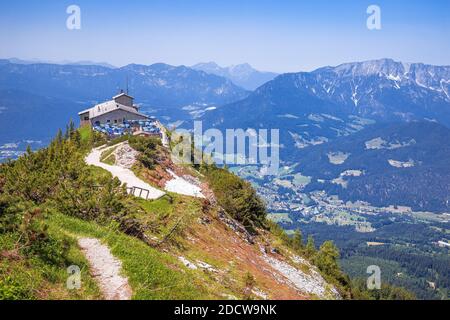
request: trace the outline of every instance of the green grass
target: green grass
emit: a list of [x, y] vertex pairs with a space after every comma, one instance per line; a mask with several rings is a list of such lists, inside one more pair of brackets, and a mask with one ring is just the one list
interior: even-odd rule
[[58, 230], [72, 236], [73, 238], [81, 236], [92, 237], [98, 238], [110, 248], [113, 255], [121, 260], [123, 273], [128, 277], [131, 286], [133, 290], [133, 299], [206, 299], [211, 298], [210, 294], [207, 290], [205, 284], [201, 282], [195, 272], [187, 269], [176, 259], [168, 254], [152, 248], [141, 241], [133, 237], [127, 236], [120, 232], [116, 231], [114, 227], [102, 227], [94, 223], [81, 220], [59, 214], [53, 214], [50, 219], [50, 230]]
[[183, 242], [183, 237], [184, 231], [192, 225], [190, 222], [196, 220], [202, 215], [201, 202], [200, 200], [192, 197], [184, 196], [172, 193], [169, 193], [164, 196], [156, 200], [146, 200], [139, 198], [134, 200], [140, 205], [144, 212], [136, 215], [142, 224], [148, 226], [149, 230], [146, 234], [162, 239], [171, 233], [170, 240], [170, 244], [179, 245]]
[[[49, 233], [49, 237], [53, 240], [63, 244], [66, 249], [63, 253], [59, 252], [52, 247], [48, 257], [42, 255], [19, 252], [19, 254], [16, 258], [4, 259], [0, 259], [0, 300], [5, 299], [11, 300], [22, 299], [100, 299], [101, 295], [97, 285], [88, 272], [88, 263], [78, 247], [75, 239], [69, 237], [56, 228]], [[78, 266], [81, 271], [81, 289], [68, 289], [66, 283], [69, 275], [66, 269], [70, 266]], [[0, 235], [0, 252], [11, 252], [15, 247], [19, 235], [14, 233], [10, 233]], [[57, 263], [50, 260], [61, 257], [61, 261]]]
[[115, 158], [114, 154], [113, 154], [116, 149], [116, 147], [114, 147], [102, 152], [100, 159], [101, 162], [111, 165], [114, 165], [115, 163]]
[[78, 130], [80, 134], [81, 140], [83, 142], [87, 142], [91, 140], [93, 135], [92, 132], [92, 128], [88, 125], [87, 125], [80, 127]]
[[[149, 213], [162, 217], [171, 215], [174, 212], [175, 208], [168, 197], [163, 197], [153, 201], [150, 201], [142, 199], [138, 199], [139, 204]], [[176, 197], [175, 199], [172, 201], [176, 201]]]
[[112, 154], [110, 155], [101, 161], [104, 163], [110, 165], [115, 165], [116, 159], [114, 155]]

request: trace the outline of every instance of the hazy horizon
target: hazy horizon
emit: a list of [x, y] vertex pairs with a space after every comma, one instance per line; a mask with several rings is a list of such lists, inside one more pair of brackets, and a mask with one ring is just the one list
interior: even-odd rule
[[[230, 65], [221, 65], [213, 61], [202, 61], [195, 63], [191, 65], [181, 64], [172, 66], [181, 66], [192, 67], [197, 64], [204, 63], [215, 63], [221, 67], [225, 68], [245, 64], [249, 64], [253, 68], [261, 72], [270, 72], [282, 74], [285, 73], [309, 72], [325, 67], [336, 67], [343, 64], [352, 63], [356, 63], [368, 61], [374, 61], [378, 60], [391, 59], [397, 62], [405, 63], [418, 64], [432, 65], [433, 64], [428, 64], [421, 61], [402, 61], [393, 59], [388, 57], [370, 60], [347, 61], [339, 63], [335, 65], [326, 64], [310, 70], [292, 70], [284, 72], [278, 72], [271, 70], [262, 70], [258, 69], [254, 66], [247, 62], [243, 62], [238, 64]], [[46, 59], [38, 59], [34, 58], [30, 59], [24, 59], [16, 57], [0, 57], [0, 60], [14, 60], [16, 59], [25, 62], [30, 62], [38, 64], [47, 64], [66, 65], [75, 64], [90, 63], [87, 65], [108, 65], [114, 68], [121, 68], [131, 64], [138, 64], [133, 62], [123, 65], [114, 65], [107, 61], [94, 61], [90, 60], [68, 61], [53, 61]], [[163, 64], [172, 65], [163, 61], [159, 61], [146, 64], [139, 64], [142, 65], [150, 65], [162, 63]], [[450, 67], [450, 65], [434, 65], [437, 66], [446, 67]]]

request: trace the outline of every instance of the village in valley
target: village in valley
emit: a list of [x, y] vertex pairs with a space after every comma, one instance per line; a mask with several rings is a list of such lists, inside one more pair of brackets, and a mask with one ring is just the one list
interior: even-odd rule
[[297, 165], [284, 163], [284, 166], [280, 168], [276, 177], [269, 178], [261, 174], [259, 166], [241, 166], [231, 167], [230, 170], [244, 179], [249, 180], [256, 189], [259, 195], [264, 199], [267, 206], [270, 218], [281, 224], [292, 234], [299, 224], [314, 222], [340, 226], [352, 226], [357, 233], [370, 233], [375, 231], [376, 229], [369, 220], [376, 220], [376, 216], [387, 215], [400, 218], [411, 219], [417, 221], [432, 221], [446, 223], [450, 222], [450, 215], [444, 213], [440, 214], [423, 212], [416, 212], [409, 207], [392, 204], [386, 207], [378, 207], [364, 201], [346, 202], [335, 195], [331, 195], [322, 190], [305, 192], [305, 188], [311, 181], [311, 177], [304, 176], [295, 169]]

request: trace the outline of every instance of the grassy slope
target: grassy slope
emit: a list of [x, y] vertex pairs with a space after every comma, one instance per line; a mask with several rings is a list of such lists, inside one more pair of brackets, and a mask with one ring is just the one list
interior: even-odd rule
[[[124, 273], [129, 277], [136, 299], [188, 299], [261, 298], [254, 294], [249, 295], [245, 293], [246, 287], [245, 279], [250, 274], [255, 280], [255, 288], [266, 293], [269, 298], [288, 299], [306, 299], [312, 297], [306, 294], [302, 294], [291, 288], [276, 281], [273, 273], [267, 272], [270, 268], [261, 257], [259, 244], [264, 244], [277, 249], [286, 258], [292, 254], [280, 238], [269, 232], [264, 232], [258, 237], [256, 246], [249, 244], [217, 218], [217, 207], [211, 206], [205, 207], [202, 199], [169, 193], [169, 195], [156, 200], [133, 199], [144, 211], [135, 217], [147, 228], [146, 234], [149, 238], [164, 242], [159, 248], [153, 249], [137, 239], [90, 224], [89, 230], [80, 228], [77, 233], [100, 238], [111, 247], [113, 254], [123, 261]], [[203, 269], [189, 270], [176, 257], [183, 257], [194, 263], [208, 263], [214, 270]], [[65, 219], [58, 227], [71, 229], [69, 221], [77, 221], [77, 224], [86, 226], [86, 222], [60, 215], [60, 219]], [[158, 276], [153, 276], [155, 262], [161, 270], [172, 270], [172, 274], [163, 277], [158, 270]], [[309, 273], [309, 266], [299, 264], [295, 266], [305, 272]], [[102, 169], [93, 168], [97, 174], [110, 174]], [[131, 248], [137, 251], [125, 254]], [[148, 268], [142, 267], [149, 264]], [[290, 263], [295, 264], [287, 258]]]
[[280, 284], [275, 278], [273, 272], [261, 256], [260, 245], [267, 245], [278, 250], [280, 254], [276, 256], [289, 262], [305, 272], [309, 273], [309, 266], [300, 264], [296, 265], [288, 258], [293, 254], [276, 235], [263, 231], [255, 240], [257, 244], [250, 244], [245, 241], [218, 218], [215, 207], [203, 208], [203, 200], [189, 197], [172, 194], [172, 202], [166, 197], [153, 201], [138, 200], [147, 213], [138, 218], [144, 223], [150, 226], [156, 226], [148, 231], [149, 237], [156, 237], [160, 240], [172, 230], [174, 225], [180, 223], [175, 233], [160, 247], [174, 256], [181, 256], [198, 265], [205, 263], [211, 266], [213, 270], [197, 270], [193, 273], [200, 282], [206, 282], [218, 298], [262, 298], [254, 294], [247, 296], [245, 279], [249, 274], [255, 279], [254, 288], [267, 294], [267, 297], [275, 299], [299, 299], [312, 298], [306, 294], [302, 294], [288, 286]]
[[[100, 292], [95, 282], [87, 271], [89, 270], [88, 264], [84, 256], [79, 249], [75, 239], [66, 235], [58, 229], [52, 229], [49, 235], [55, 240], [66, 243], [68, 249], [64, 254], [64, 264], [57, 264], [42, 257], [36, 256], [25, 256], [14, 250], [17, 240], [14, 234], [0, 234], [0, 251], [3, 255], [0, 260], [0, 299], [92, 299], [97, 299], [101, 298]], [[81, 280], [83, 284], [80, 290], [71, 290], [67, 289], [66, 282], [69, 275], [66, 268], [74, 264], [79, 267], [81, 271]], [[7, 256], [4, 255], [7, 251], [11, 254]]]
[[191, 280], [192, 276], [189, 271], [182, 267], [178, 261], [169, 255], [152, 248], [135, 238], [125, 235], [119, 231], [115, 230], [114, 226], [106, 227], [102, 227], [93, 223], [59, 214], [54, 214], [49, 218], [50, 230], [60, 230], [73, 239], [80, 236], [98, 238], [111, 249], [112, 254], [122, 261], [122, 269], [125, 276], [127, 276], [133, 289], [133, 299], [190, 299], [209, 298], [206, 288], [197, 287]]
[[[44, 221], [48, 226], [49, 237], [68, 244], [68, 250], [64, 255], [64, 263], [57, 264], [37, 258], [28, 258], [0, 257], [0, 287], [3, 298], [54, 299], [100, 299], [101, 295], [95, 282], [89, 274], [88, 264], [77, 244], [77, 238], [82, 236], [98, 238], [111, 249], [113, 255], [122, 261], [122, 271], [128, 278], [133, 291], [133, 299], [212, 299], [235, 298], [259, 298], [254, 294], [247, 293], [249, 276], [253, 279], [251, 287], [263, 291], [270, 298], [298, 299], [311, 298], [276, 280], [273, 272], [261, 257], [260, 245], [267, 245], [278, 250], [279, 256], [292, 264], [289, 257], [291, 252], [276, 235], [264, 232], [259, 236], [255, 245], [248, 244], [235, 232], [218, 219], [216, 206], [205, 206], [204, 200], [173, 194], [154, 201], [130, 198], [144, 210], [135, 216], [146, 228], [146, 233], [149, 238], [164, 242], [159, 247], [153, 248], [136, 238], [128, 236], [117, 230], [117, 225], [101, 226], [94, 222], [67, 216], [54, 211], [47, 212]], [[82, 272], [82, 290], [66, 290], [67, 268], [70, 264], [79, 266]], [[17, 240], [9, 234], [0, 236], [0, 253], [4, 253], [13, 248]], [[204, 263], [210, 264], [213, 270], [198, 268], [194, 270], [187, 267], [178, 259], [181, 256], [197, 264]], [[82, 141], [92, 140], [92, 132], [87, 128], [81, 128], [80, 133]], [[96, 167], [91, 167], [93, 176], [109, 176], [108, 172]], [[298, 265], [303, 271], [308, 272], [307, 265]]]
[[[206, 285], [214, 298], [253, 298], [257, 299], [262, 297], [255, 294], [248, 294], [246, 279], [249, 275], [255, 280], [254, 288], [267, 294], [267, 298], [280, 299], [302, 299], [315, 298], [307, 294], [303, 294], [285, 284], [281, 284], [274, 278], [279, 277], [263, 259], [260, 250], [262, 244], [275, 249], [280, 253], [277, 257], [288, 262], [308, 274], [310, 266], [300, 263], [296, 264], [290, 258], [293, 254], [280, 237], [270, 232], [261, 231], [254, 245], [248, 243], [217, 218], [217, 207], [205, 205], [205, 200], [171, 193], [157, 200], [148, 201], [141, 199], [135, 199], [146, 212], [137, 217], [143, 225], [148, 226], [147, 236], [158, 241], [164, 241], [160, 248], [175, 257], [183, 257], [195, 264], [207, 263], [214, 270], [196, 270], [192, 272], [193, 276], [192, 281]], [[166, 161], [163, 161], [152, 170], [146, 169], [137, 164], [133, 167], [135, 174], [155, 187], [161, 187], [153, 182], [154, 176], [162, 178], [161, 172], [165, 171]], [[205, 181], [204, 176], [190, 166], [178, 166], [176, 169]], [[169, 154], [160, 150], [159, 158], [169, 158]], [[169, 233], [171, 238], [164, 240]], [[202, 296], [203, 300], [209, 297]], [[176, 227], [175, 232], [171, 233]]]
[[[45, 217], [45, 222], [48, 226], [49, 236], [53, 239], [66, 242], [69, 246], [64, 263], [60, 264], [44, 260], [38, 257], [27, 258], [19, 256], [0, 259], [0, 298], [13, 299], [102, 299], [101, 294], [95, 282], [90, 275], [88, 263], [77, 244], [77, 237], [93, 237], [99, 239], [110, 248], [113, 255], [122, 261], [122, 271], [128, 278], [133, 291], [133, 299], [210, 299], [219, 298], [215, 292], [213, 283], [204, 277], [203, 273], [196, 272], [187, 268], [171, 254], [152, 248], [136, 238], [128, 236], [117, 230], [116, 226], [112, 225], [107, 227], [91, 222], [71, 217], [55, 212], [51, 212]], [[68, 276], [67, 267], [72, 265], [80, 266], [82, 286], [80, 290], [70, 290], [65, 287]], [[13, 249], [17, 239], [10, 234], [0, 235], [0, 252], [4, 253]]]

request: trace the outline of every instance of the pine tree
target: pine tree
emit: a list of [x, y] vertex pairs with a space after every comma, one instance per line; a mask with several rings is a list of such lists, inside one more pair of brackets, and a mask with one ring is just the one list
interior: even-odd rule
[[340, 268], [338, 264], [338, 261], [340, 254], [338, 249], [332, 241], [325, 241], [321, 246], [314, 259], [315, 264], [319, 267], [320, 270], [338, 280], [342, 275]]
[[63, 138], [62, 130], [60, 129], [59, 128], [55, 139], [56, 144], [60, 144], [62, 142]]
[[316, 253], [316, 248], [315, 244], [314, 239], [311, 234], [310, 236], [309, 234], [306, 246], [306, 255], [309, 257], [313, 257]]
[[70, 136], [74, 133], [76, 129], [75, 130], [75, 125], [72, 119], [70, 119], [69, 126], [69, 134]]

